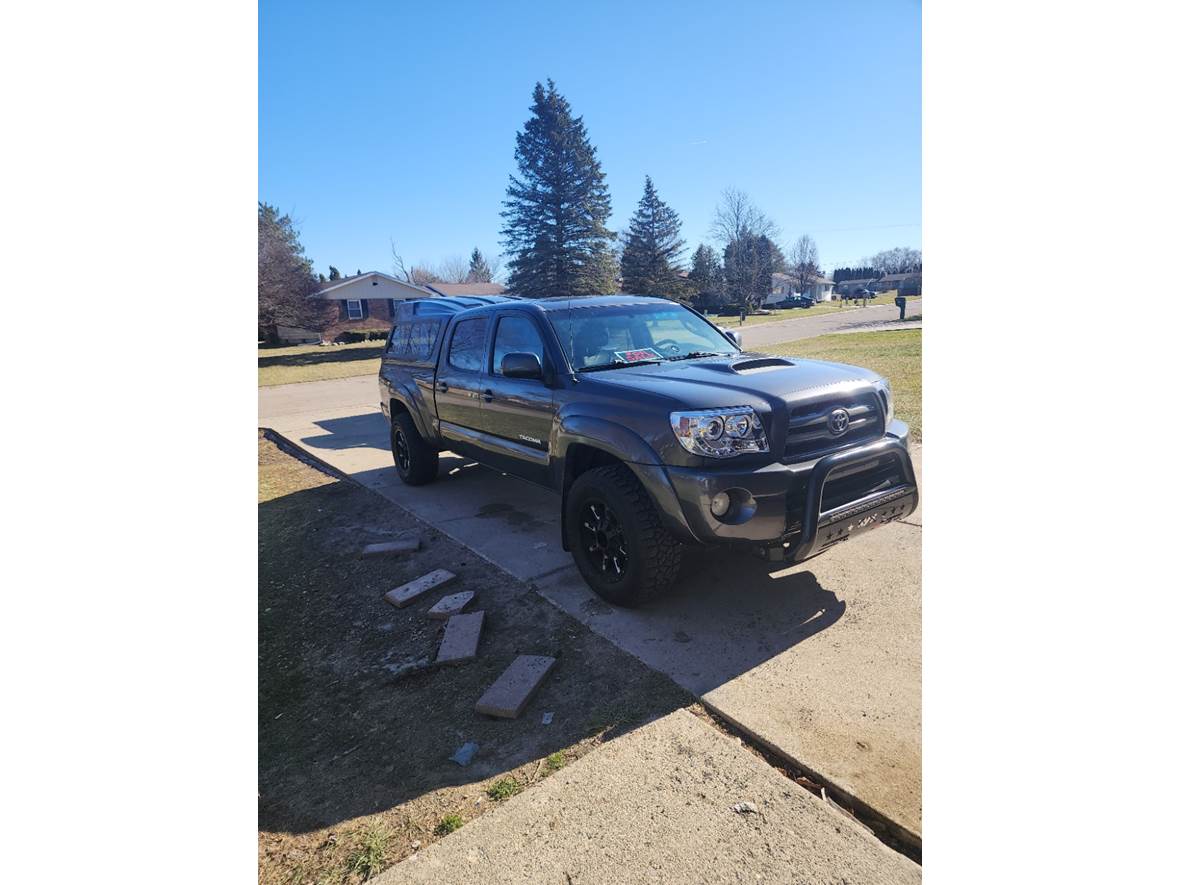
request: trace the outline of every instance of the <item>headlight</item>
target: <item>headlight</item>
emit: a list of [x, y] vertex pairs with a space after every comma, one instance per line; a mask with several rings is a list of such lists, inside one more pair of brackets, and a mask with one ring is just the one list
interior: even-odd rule
[[882, 379], [881, 383], [883, 396], [885, 400], [885, 423], [887, 426], [894, 416], [894, 400], [890, 382], [886, 379]]
[[670, 422], [673, 430], [682, 446], [690, 453], [707, 457], [726, 458], [748, 453], [764, 453], [768, 451], [768, 445], [761, 423], [755, 410], [749, 406], [696, 411], [674, 412], [670, 414]]

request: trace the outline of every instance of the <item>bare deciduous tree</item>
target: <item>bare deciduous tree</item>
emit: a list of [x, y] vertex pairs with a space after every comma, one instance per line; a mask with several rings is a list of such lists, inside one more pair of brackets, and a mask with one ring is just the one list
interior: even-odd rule
[[815, 243], [809, 235], [801, 235], [792, 245], [786, 253], [786, 272], [792, 283], [801, 294], [820, 276], [820, 268], [818, 260], [818, 252]]
[[461, 255], [453, 255], [444, 259], [435, 267], [430, 268], [439, 278], [439, 282], [450, 283], [466, 283], [469, 269], [469, 261]]
[[760, 210], [745, 192], [731, 188], [724, 190], [716, 208], [711, 233], [723, 247], [725, 276], [727, 297], [749, 310], [759, 306], [771, 290], [772, 273], [784, 269], [782, 254], [775, 242], [779, 232], [777, 225]]
[[896, 247], [878, 253], [872, 257], [862, 260], [862, 264], [873, 267], [881, 275], [916, 272], [921, 270], [922, 255], [920, 250], [907, 247]]
[[777, 225], [762, 212], [745, 192], [732, 188], [728, 188], [722, 193], [721, 200], [716, 208], [711, 231], [715, 239], [724, 247], [736, 240], [746, 237], [765, 236], [773, 241], [780, 234]]

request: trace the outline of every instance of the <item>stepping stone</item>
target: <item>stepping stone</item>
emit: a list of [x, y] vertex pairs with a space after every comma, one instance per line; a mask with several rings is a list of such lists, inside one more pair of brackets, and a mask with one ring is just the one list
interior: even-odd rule
[[442, 642], [435, 663], [457, 663], [473, 659], [475, 657], [483, 624], [485, 612], [479, 611], [474, 613], [454, 615], [448, 619]]
[[522, 655], [517, 657], [478, 701], [475, 708], [477, 712], [501, 718], [514, 718], [518, 716], [556, 662], [554, 657], [532, 655]]
[[420, 537], [415, 537], [371, 544], [364, 547], [361, 554], [362, 558], [390, 555], [399, 555], [416, 551], [420, 549]]
[[427, 613], [427, 617], [431, 619], [444, 620], [462, 611], [475, 597], [475, 591], [466, 591], [442, 597]]
[[443, 569], [438, 569], [390, 591], [385, 594], [385, 599], [395, 606], [401, 608], [423, 594], [455, 578], [455, 574]]

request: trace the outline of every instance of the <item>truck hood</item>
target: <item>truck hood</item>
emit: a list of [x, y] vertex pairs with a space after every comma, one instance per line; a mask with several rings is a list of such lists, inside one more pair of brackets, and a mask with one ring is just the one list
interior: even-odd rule
[[776, 412], [790, 401], [871, 386], [882, 379], [878, 374], [867, 369], [843, 364], [754, 353], [741, 353], [731, 356], [663, 363], [602, 371], [591, 376], [597, 382], [665, 397], [688, 409], [751, 405], [760, 411]]

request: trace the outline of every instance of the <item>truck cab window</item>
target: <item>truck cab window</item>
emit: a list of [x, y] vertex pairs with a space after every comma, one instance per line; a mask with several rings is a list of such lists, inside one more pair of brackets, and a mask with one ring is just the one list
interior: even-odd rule
[[458, 322], [452, 337], [448, 357], [449, 366], [463, 371], [478, 372], [483, 369], [486, 355], [485, 346], [487, 319], [482, 317]]
[[497, 326], [494, 349], [493, 374], [501, 375], [501, 364], [505, 354], [518, 352], [535, 354], [540, 362], [544, 363], [544, 346], [536, 326], [525, 317], [508, 315], [502, 318]]

